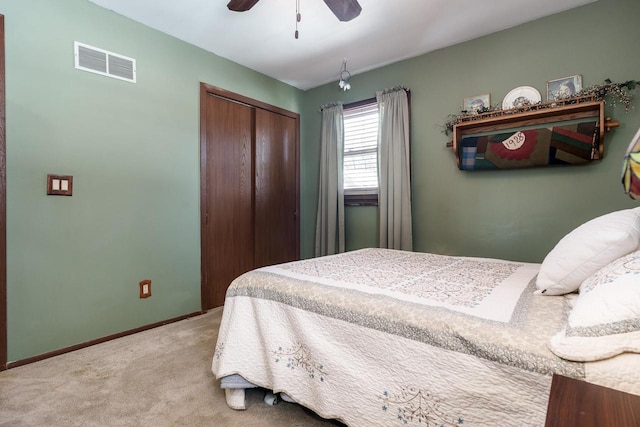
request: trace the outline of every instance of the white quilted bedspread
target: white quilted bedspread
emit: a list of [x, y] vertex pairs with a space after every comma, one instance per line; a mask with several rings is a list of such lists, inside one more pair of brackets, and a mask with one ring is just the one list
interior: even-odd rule
[[217, 378], [237, 374], [256, 385], [286, 394], [324, 417], [339, 419], [350, 426], [382, 426], [405, 425], [436, 426], [540, 426], [544, 425], [551, 375], [556, 373], [638, 393], [636, 379], [620, 382], [621, 375], [638, 367], [640, 358], [629, 355], [587, 365], [558, 358], [547, 349], [548, 338], [562, 328], [568, 309], [567, 298], [534, 296], [534, 279], [540, 265], [479, 258], [465, 258], [379, 249], [366, 249], [338, 255], [295, 262], [256, 270], [239, 277], [229, 288], [211, 370]]

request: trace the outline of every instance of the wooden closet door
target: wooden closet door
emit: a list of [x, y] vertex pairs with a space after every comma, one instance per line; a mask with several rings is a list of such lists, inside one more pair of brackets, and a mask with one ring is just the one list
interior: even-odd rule
[[261, 266], [299, 259], [300, 234], [297, 216], [300, 201], [299, 178], [299, 144], [300, 118], [298, 114], [201, 82], [200, 89], [201, 164], [200, 168], [201, 204], [201, 297], [203, 311], [223, 305], [227, 289], [233, 280], [247, 271]]
[[202, 165], [206, 168], [202, 183], [204, 201], [202, 232], [202, 269], [203, 279], [206, 283], [202, 293], [202, 306], [204, 310], [223, 305], [226, 291], [232, 280], [254, 267], [253, 224], [253, 166], [254, 108], [207, 93], [202, 115], [204, 144], [206, 163]]
[[266, 110], [258, 109], [256, 113], [255, 178], [255, 268], [298, 259], [298, 225], [297, 212], [298, 208], [297, 167], [298, 163], [297, 142], [297, 121], [293, 118]]

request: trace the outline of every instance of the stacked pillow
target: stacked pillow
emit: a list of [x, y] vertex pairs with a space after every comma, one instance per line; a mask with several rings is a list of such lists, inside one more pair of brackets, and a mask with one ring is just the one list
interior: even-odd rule
[[549, 347], [555, 354], [566, 359], [577, 361], [590, 361], [599, 360], [615, 356], [624, 352], [633, 352], [640, 353], [640, 250], [613, 261], [583, 282], [579, 289], [580, 294], [568, 318], [567, 326], [550, 340]]
[[536, 281], [537, 293], [548, 295], [561, 295], [578, 290], [583, 281], [603, 267], [615, 260], [636, 250], [640, 247], [640, 208], [635, 208], [610, 213], [591, 220], [583, 224], [562, 238], [543, 261]]
[[570, 313], [566, 327], [550, 340], [549, 347], [556, 355], [573, 361], [593, 361], [611, 357], [624, 352], [640, 352], [640, 207], [614, 212], [594, 219], [580, 226], [564, 237], [544, 259], [536, 283], [536, 294], [549, 295], [560, 295], [579, 291], [579, 295]]

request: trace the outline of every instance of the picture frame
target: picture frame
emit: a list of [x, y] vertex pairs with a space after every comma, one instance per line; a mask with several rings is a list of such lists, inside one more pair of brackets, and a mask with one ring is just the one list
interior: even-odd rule
[[574, 75], [547, 81], [547, 101], [549, 102], [572, 97], [582, 89], [582, 75]]
[[463, 110], [470, 114], [476, 114], [480, 110], [488, 108], [491, 106], [490, 99], [490, 94], [482, 94], [469, 97], [465, 97], [463, 100]]

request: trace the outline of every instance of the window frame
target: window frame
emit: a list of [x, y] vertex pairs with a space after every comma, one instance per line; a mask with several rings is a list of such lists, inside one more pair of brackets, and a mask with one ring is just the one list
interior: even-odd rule
[[[379, 181], [376, 193], [344, 194], [344, 206], [378, 206], [379, 186]], [[343, 110], [351, 108], [356, 108], [367, 104], [376, 103], [377, 105], [377, 97], [373, 97], [343, 105]], [[411, 107], [411, 91], [405, 88], [407, 96], [409, 121], [409, 127], [411, 128], [412, 124], [411, 115], [412, 108]], [[410, 174], [412, 167], [411, 155], [412, 145], [412, 132], [409, 132], [409, 155], [410, 157], [409, 162]]]
[[[375, 193], [371, 192], [355, 194], [344, 194], [344, 206], [378, 206], [379, 181]], [[343, 105], [343, 111], [351, 108], [355, 108], [370, 104], [377, 104], [377, 99], [374, 97]], [[344, 164], [343, 166], [343, 174], [344, 172]]]

